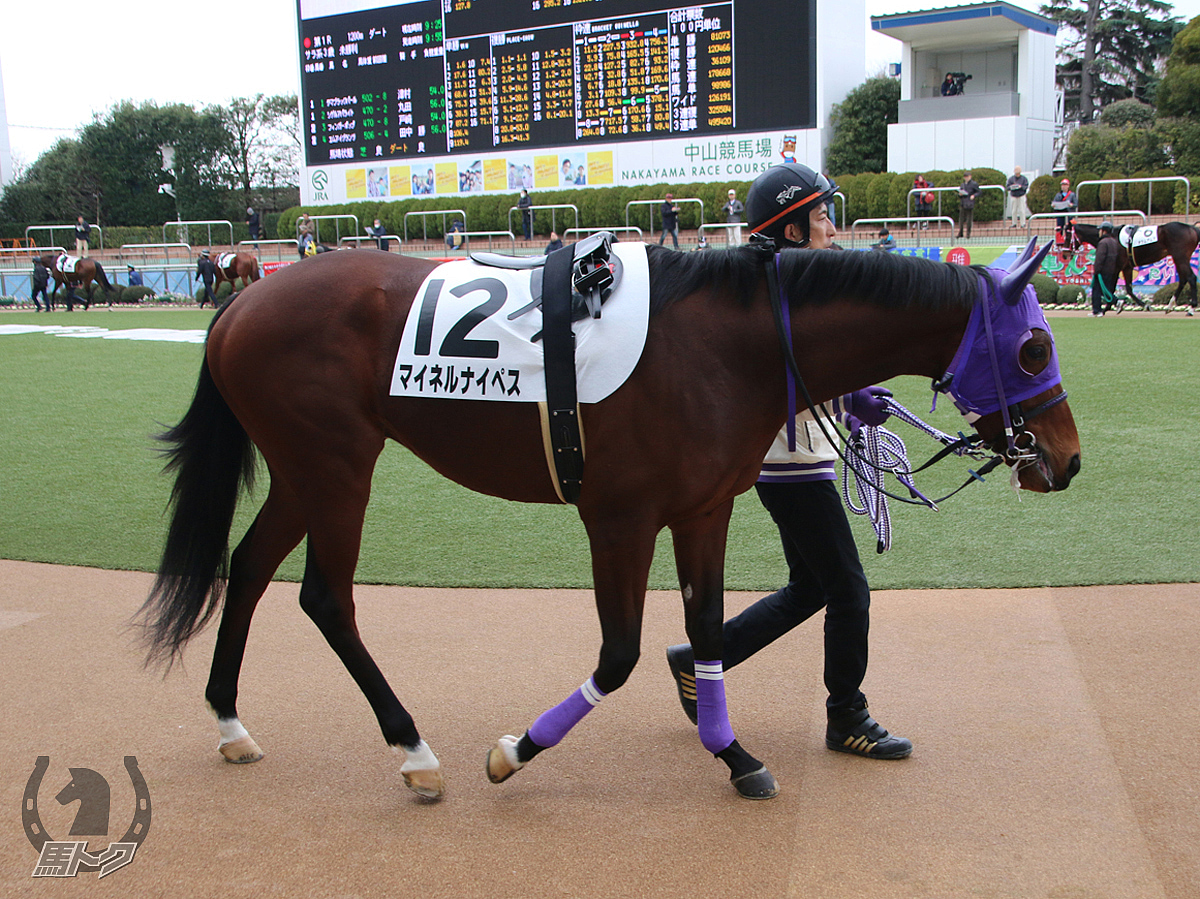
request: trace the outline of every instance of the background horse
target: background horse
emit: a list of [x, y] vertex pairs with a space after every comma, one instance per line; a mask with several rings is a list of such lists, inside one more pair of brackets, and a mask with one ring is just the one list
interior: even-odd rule
[[[217, 257], [215, 289], [225, 280], [232, 284], [237, 278], [241, 278], [244, 286], [260, 279], [260, 272], [257, 258], [252, 254], [244, 252], [238, 252], [231, 254], [221, 254]], [[220, 264], [224, 260], [224, 265]]]
[[[403, 751], [402, 777], [421, 796], [438, 797], [444, 791], [440, 764], [365, 648], [355, 623], [353, 584], [373, 470], [387, 438], [399, 441], [445, 476], [473, 490], [519, 502], [559, 503], [548, 468], [537, 404], [389, 395], [393, 369], [411, 305], [421, 303], [416, 346], [438, 315], [458, 317], [438, 304], [434, 262], [372, 251], [346, 250], [317, 257], [251, 285], [223, 307], [211, 326], [195, 398], [181, 422], [162, 437], [175, 478], [168, 538], [155, 584], [142, 610], [152, 657], [169, 662], [218, 609], [222, 612], [206, 696], [221, 735], [219, 749], [229, 762], [255, 762], [263, 753], [238, 719], [237, 682], [253, 612], [278, 565], [307, 534], [307, 562], [298, 600], [366, 695], [388, 744]], [[671, 528], [687, 633], [699, 660], [715, 659], [716, 675], [703, 680], [698, 728], [703, 746], [726, 764], [740, 796], [769, 799], [779, 789], [768, 769], [739, 745], [728, 722], [720, 670], [726, 535], [735, 497], [754, 485], [767, 449], [789, 416], [784, 349], [767, 280], [777, 258], [751, 247], [690, 253], [648, 248], [650, 308], [644, 350], [628, 380], [603, 400], [579, 406], [587, 453], [577, 508], [588, 534], [602, 641], [594, 673], [567, 700], [540, 716], [523, 737], [502, 736], [488, 756], [488, 777], [499, 783], [560, 739], [602, 698], [623, 685], [637, 663], [647, 579], [658, 532]], [[807, 390], [817, 403], [905, 372], [943, 380], [965, 335], [982, 335], [979, 318], [1004, 300], [981, 301], [988, 278], [974, 269], [889, 254], [785, 250], [778, 258], [780, 288], [791, 297], [789, 339]], [[1020, 486], [1039, 492], [1065, 489], [1079, 468], [1079, 438], [1058, 377], [1009, 409], [1024, 451], [1007, 451]], [[1019, 326], [996, 351], [1029, 379], [1058, 372], [1050, 336], [1027, 283], [1045, 253], [1032, 258], [1032, 243], [1014, 291], [1022, 309], [1032, 305], [1041, 324]], [[464, 338], [481, 320], [524, 301], [497, 293], [499, 281], [484, 277], [466, 296], [490, 295], [449, 330], [468, 368], [483, 368], [486, 341]], [[238, 496], [254, 475], [257, 446], [272, 476], [265, 503], [230, 559], [227, 541]], [[993, 411], [974, 422], [985, 439], [1003, 441], [1001, 412]]]
[[[1119, 240], [1120, 248], [1118, 259], [1118, 267], [1124, 278], [1126, 291], [1131, 298], [1136, 297], [1133, 291], [1134, 269], [1150, 265], [1169, 256], [1174, 262], [1177, 274], [1177, 287], [1167, 311], [1175, 306], [1186, 286], [1190, 292], [1190, 307], [1197, 308], [1197, 276], [1192, 267], [1192, 257], [1200, 241], [1200, 228], [1184, 222], [1169, 222], [1157, 226], [1157, 238], [1154, 242], [1133, 248], [1132, 254]], [[1079, 237], [1095, 247], [1099, 242], [1099, 226], [1077, 223], [1074, 228]]]
[[[86, 310], [90, 307], [89, 286], [93, 280], [97, 281], [108, 291], [112, 292], [113, 288], [99, 262], [89, 258], [81, 258], [77, 260], [73, 272], [62, 272], [58, 266], [59, 254], [46, 254], [40, 257], [55, 281], [55, 288], [51, 295], [50, 304], [52, 309], [59, 287], [65, 285], [67, 290], [66, 299], [68, 311], [72, 311], [75, 300], [81, 302]], [[74, 290], [77, 285], [82, 285], [84, 293], [83, 297], [76, 296]]]

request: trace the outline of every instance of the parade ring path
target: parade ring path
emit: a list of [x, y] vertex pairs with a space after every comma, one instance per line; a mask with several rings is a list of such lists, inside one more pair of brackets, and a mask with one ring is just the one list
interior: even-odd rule
[[[0, 895], [7, 897], [508, 897], [794, 897], [798, 899], [1030, 897], [1041, 899], [1195, 898], [1200, 887], [1200, 666], [1196, 665], [1200, 585], [994, 590], [881, 591], [874, 594], [871, 665], [865, 689], [879, 718], [917, 747], [908, 761], [867, 761], [824, 749], [820, 626], [812, 621], [733, 672], [727, 682], [732, 719], [741, 743], [769, 764], [783, 790], [771, 803], [739, 800], [722, 765], [705, 752], [678, 706], [662, 650], [682, 637], [681, 602], [674, 593], [652, 593], [647, 600], [642, 660], [626, 687], [610, 697], [556, 747], [499, 787], [485, 780], [483, 756], [499, 735], [522, 730], [589, 676], [600, 641], [588, 591], [358, 587], [358, 619], [365, 641], [444, 765], [448, 793], [441, 803], [426, 803], [406, 790], [363, 697], [297, 604], [297, 584], [272, 584], [254, 619], [241, 686], [240, 713], [267, 756], [256, 765], [234, 766], [222, 761], [202, 696], [215, 631], [204, 631], [169, 678], [145, 670], [124, 625], [146, 594], [151, 575], [0, 561], [0, 694], [6, 725], [0, 732]], [[37, 799], [41, 822], [54, 840], [68, 840], [77, 805], [55, 802], [75, 766], [100, 771], [112, 788], [109, 835], [91, 837], [92, 852], [120, 839], [132, 818], [133, 792], [121, 760], [135, 754], [152, 799], [152, 826], [131, 864], [102, 879], [83, 871], [74, 878], [31, 877], [38, 856], [21, 829], [22, 796], [38, 755], [51, 756]], [[758, 596], [740, 593], [727, 597], [727, 612], [740, 609]]]

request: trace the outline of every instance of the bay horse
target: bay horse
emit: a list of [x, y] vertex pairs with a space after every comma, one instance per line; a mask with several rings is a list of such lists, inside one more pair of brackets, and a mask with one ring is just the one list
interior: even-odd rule
[[257, 258], [252, 254], [244, 252], [218, 254], [216, 261], [216, 278], [214, 286], [214, 290], [218, 289], [222, 282], [227, 281], [232, 285], [237, 278], [241, 278], [244, 286], [260, 279], [260, 271]]
[[[1200, 227], [1177, 221], [1157, 225], [1157, 240], [1132, 249], [1132, 253], [1119, 241], [1118, 267], [1124, 278], [1126, 291], [1131, 298], [1135, 296], [1133, 291], [1134, 269], [1148, 266], [1169, 256], [1173, 260], [1177, 274], [1177, 287], [1168, 307], [1168, 313], [1176, 304], [1186, 287], [1190, 291], [1192, 309], [1197, 308], [1197, 276], [1192, 267], [1192, 257], [1200, 243]], [[1094, 246], [1099, 243], [1099, 226], [1075, 223], [1075, 231], [1081, 239]]]
[[[794, 371], [817, 403], [904, 373], [933, 377], [1012, 467], [1014, 485], [1036, 492], [1063, 490], [1079, 470], [1079, 439], [1060, 379], [1051, 334], [1028, 282], [1050, 246], [1035, 255], [1032, 241], [1010, 275], [883, 253], [785, 250], [777, 255], [749, 246], [693, 254], [648, 246], [649, 306], [645, 344], [629, 378], [604, 399], [578, 407], [587, 453], [577, 507], [588, 536], [602, 640], [596, 669], [567, 700], [543, 713], [522, 737], [504, 736], [487, 753], [487, 777], [500, 783], [562, 737], [601, 699], [624, 684], [638, 661], [645, 592], [657, 533], [671, 528], [688, 638], [700, 659], [717, 659], [698, 713], [701, 743], [727, 766], [739, 796], [766, 800], [779, 791], [768, 769], [739, 745], [729, 725], [720, 673], [725, 542], [734, 499], [754, 484], [769, 446], [790, 415], [785, 369]], [[319, 256], [253, 283], [220, 309], [210, 328], [195, 395], [181, 422], [160, 436], [174, 481], [167, 539], [154, 585], [139, 614], [152, 660], [169, 664], [219, 609], [220, 622], [205, 696], [220, 731], [219, 751], [231, 763], [257, 762], [263, 753], [239, 719], [236, 703], [241, 665], [254, 609], [280, 563], [307, 534], [307, 554], [299, 601], [365, 694], [387, 743], [402, 752], [401, 774], [408, 788], [428, 799], [443, 795], [441, 765], [361, 641], [355, 622], [354, 577], [374, 467], [388, 437], [399, 442], [443, 475], [478, 492], [520, 502], [560, 503], [547, 463], [537, 404], [391, 395], [392, 376], [410, 307], [437, 317], [435, 262], [352, 248]], [[257, 447], [270, 473], [269, 492], [253, 523], [230, 557], [228, 536], [239, 495], [254, 480]], [[487, 315], [502, 317], [518, 299], [491, 296], [451, 328], [461, 346], [485, 341], [462, 339]], [[1011, 308], [1029, 313], [1013, 329], [992, 324]], [[788, 318], [768, 285], [776, 274]]]
[[[59, 287], [66, 285], [66, 295], [67, 311], [73, 311], [74, 302], [80, 302], [86, 311], [90, 305], [90, 300], [87, 295], [89, 286], [93, 280], [97, 281], [108, 291], [114, 290], [102, 266], [99, 262], [87, 257], [77, 259], [73, 271], [63, 272], [59, 267], [59, 259], [66, 255], [50, 253], [41, 255], [41, 260], [55, 280], [55, 287], [51, 294], [50, 304], [52, 309]], [[74, 288], [81, 285], [84, 290], [84, 297], [75, 296]]]

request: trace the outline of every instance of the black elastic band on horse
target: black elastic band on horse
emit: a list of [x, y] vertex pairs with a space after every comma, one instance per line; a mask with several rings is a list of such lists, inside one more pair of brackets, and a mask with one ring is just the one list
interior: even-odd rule
[[583, 468], [582, 438], [578, 410], [575, 357], [575, 338], [571, 329], [572, 309], [572, 277], [574, 258], [573, 243], [549, 254], [544, 267], [542, 303], [543, 323], [542, 332], [549, 432], [555, 472], [563, 498], [568, 503], [576, 503], [580, 493]]

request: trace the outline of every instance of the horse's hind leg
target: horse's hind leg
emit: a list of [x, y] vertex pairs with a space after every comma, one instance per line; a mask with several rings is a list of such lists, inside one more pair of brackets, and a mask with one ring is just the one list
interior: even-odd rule
[[217, 718], [221, 739], [218, 749], [227, 761], [238, 763], [255, 762], [263, 756], [262, 750], [239, 721], [236, 705], [239, 679], [250, 623], [258, 602], [282, 561], [304, 536], [305, 529], [298, 501], [280, 479], [272, 479], [270, 492], [260, 512], [232, 555], [229, 579], [206, 694], [210, 709]]
[[329, 492], [319, 497], [305, 496], [310, 513], [307, 562], [300, 594], [300, 605], [321, 631], [372, 706], [387, 744], [406, 755], [400, 771], [407, 787], [425, 798], [439, 798], [445, 792], [439, 760], [420, 736], [412, 718], [395, 695], [363, 643], [356, 625], [352, 590], [370, 484], [371, 465], [354, 483], [345, 478], [325, 477], [325, 472], [310, 471], [310, 483], [332, 485]]

